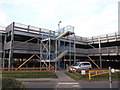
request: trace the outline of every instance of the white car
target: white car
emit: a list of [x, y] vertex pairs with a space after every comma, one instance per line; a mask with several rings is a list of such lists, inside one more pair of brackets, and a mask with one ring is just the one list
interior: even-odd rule
[[[77, 71], [75, 70], [78, 69], [92, 69], [92, 66], [90, 62], [77, 62], [72, 65], [71, 66], [72, 68], [69, 68], [69, 70]], [[76, 69], [72, 69], [74, 68], [75, 68]]]

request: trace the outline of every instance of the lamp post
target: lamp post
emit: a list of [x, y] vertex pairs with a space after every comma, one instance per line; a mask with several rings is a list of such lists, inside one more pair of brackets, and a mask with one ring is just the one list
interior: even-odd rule
[[102, 68], [102, 63], [101, 52], [101, 41], [99, 36], [99, 53], [100, 57], [99, 55], [100, 63], [100, 68]]
[[60, 23], [63, 21], [59, 21], [58, 26], [58, 32], [60, 28]]
[[[57, 58], [57, 53], [58, 49], [57, 51], [58, 47], [57, 44], [58, 40], [56, 38], [56, 56]], [[61, 21], [59, 21], [58, 26], [58, 32], [57, 32], [59, 36], [59, 32], [60, 26]], [[57, 70], [57, 61], [55, 61], [55, 73]]]

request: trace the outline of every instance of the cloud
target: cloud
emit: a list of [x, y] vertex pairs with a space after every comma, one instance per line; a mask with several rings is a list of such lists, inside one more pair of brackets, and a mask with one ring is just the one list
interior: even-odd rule
[[[80, 14], [77, 15], [72, 17], [72, 18], [64, 23], [73, 25], [74, 27], [75, 25], [75, 31], [77, 35], [82, 36], [90, 37], [93, 36], [105, 34], [117, 32], [118, 25], [117, 23], [118, 19], [117, 8], [117, 2], [112, 3], [110, 2], [100, 3], [100, 4], [96, 6], [96, 4], [94, 4], [98, 2], [96, 2], [94, 3], [88, 4], [90, 5], [89, 7], [89, 10], [86, 10], [88, 9], [83, 7], [85, 7], [87, 6], [79, 6], [82, 8], [84, 8], [84, 9], [86, 11], [81, 10], [79, 11], [82, 11], [82, 15]], [[90, 6], [92, 5], [94, 6], [90, 7]], [[104, 7], [101, 7], [102, 6]]]
[[0, 12], [0, 25], [6, 25], [7, 19], [6, 14], [2, 12]]
[[[0, 11], [1, 12], [2, 12], [1, 16], [3, 20], [0, 20], [0, 23], [10, 23], [13, 21], [15, 21], [29, 24], [41, 27], [50, 29], [55, 30], [57, 29], [57, 25], [60, 20], [62, 21], [61, 26], [62, 27], [69, 25], [71, 25], [75, 27], [75, 33], [80, 36], [93, 36], [101, 34], [111, 33], [117, 31], [117, 4], [118, 0], [0, 0], [0, 2], [1, 8], [4, 10]], [[6, 19], [7, 17], [7, 21]]]

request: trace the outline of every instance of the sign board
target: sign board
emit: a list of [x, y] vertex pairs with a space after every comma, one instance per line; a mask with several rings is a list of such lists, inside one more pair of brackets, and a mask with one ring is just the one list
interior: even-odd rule
[[115, 69], [111, 69], [111, 72], [114, 73], [115, 73]]
[[81, 70], [81, 75], [85, 75], [86, 73], [86, 71], [85, 70]]

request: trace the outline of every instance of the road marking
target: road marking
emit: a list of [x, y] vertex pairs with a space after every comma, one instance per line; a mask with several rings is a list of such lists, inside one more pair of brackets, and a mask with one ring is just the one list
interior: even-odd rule
[[79, 85], [73, 85], [73, 87], [79, 87]]
[[67, 87], [72, 88], [80, 88], [79, 83], [69, 82], [59, 82], [58, 84], [57, 82], [56, 88], [69, 88]]
[[77, 83], [70, 83], [66, 82], [68, 83], [57, 83], [60, 84], [79, 84]]

